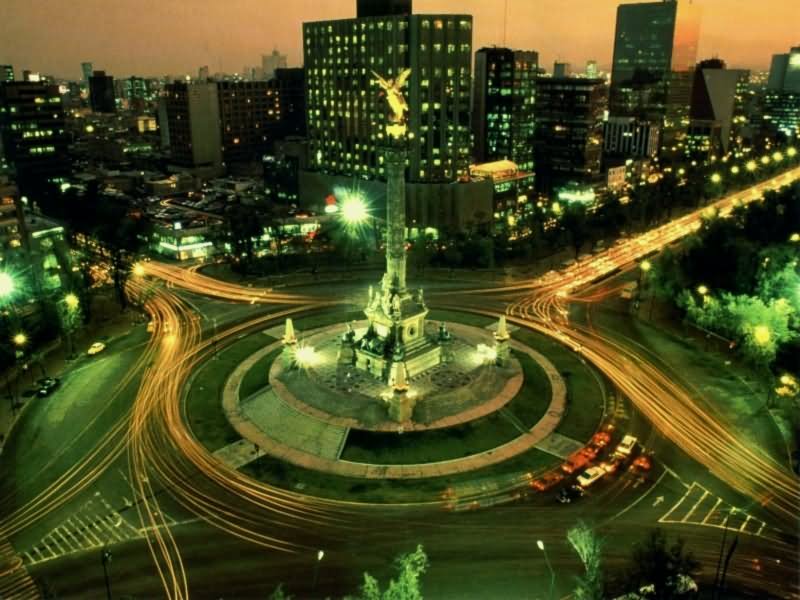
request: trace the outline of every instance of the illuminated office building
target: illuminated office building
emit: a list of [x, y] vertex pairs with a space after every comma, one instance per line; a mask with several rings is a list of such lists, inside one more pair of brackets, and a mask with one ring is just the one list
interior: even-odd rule
[[[383, 154], [378, 150], [385, 141], [385, 127], [388, 122], [386, 101], [371, 71], [388, 78], [395, 78], [408, 67], [412, 71], [404, 91], [409, 106], [408, 123], [410, 133], [407, 176], [410, 182], [451, 182], [466, 175], [470, 157], [470, 117], [472, 17], [467, 15], [410, 15], [410, 3], [386, 2], [361, 2], [359, 6], [362, 17], [332, 21], [305, 23], [303, 27], [304, 62], [306, 74], [307, 122], [311, 169], [322, 173], [372, 179], [384, 177]], [[403, 14], [394, 13], [399, 5]]]
[[82, 81], [87, 85], [89, 84], [89, 80], [93, 73], [93, 62], [82, 62], [81, 65]]
[[264, 81], [225, 81], [216, 83], [219, 103], [219, 117], [223, 160], [227, 164], [260, 160], [268, 143], [274, 139], [280, 125], [281, 109], [278, 91]]
[[191, 83], [176, 82], [165, 86], [165, 92], [160, 100], [159, 115], [162, 145], [169, 148], [172, 163], [180, 167], [190, 168], [203, 167], [219, 169], [222, 162], [221, 146], [220, 109], [216, 82]]
[[653, 122], [662, 128], [665, 143], [670, 144], [683, 138], [687, 130], [693, 68], [696, 61], [700, 15], [698, 6], [687, 1], [668, 0], [661, 2], [653, 2], [619, 5], [617, 12], [615, 42], [613, 56], [609, 108], [612, 116], [632, 116]]
[[14, 81], [15, 76], [14, 75], [14, 70], [12, 65], [0, 65], [0, 82]]
[[790, 138], [797, 138], [800, 134], [800, 46], [791, 48], [790, 53], [774, 55], [772, 62], [763, 102], [763, 118], [765, 123], [771, 125], [773, 129], [783, 136]]
[[607, 103], [607, 89], [603, 79], [539, 77], [536, 81], [536, 115], [535, 146], [537, 187], [544, 191], [549, 191], [560, 185], [571, 181], [592, 186], [601, 179], [601, 165], [603, 142], [603, 118]]
[[19, 82], [0, 83], [0, 131], [3, 153], [16, 172], [16, 178], [23, 193], [47, 183], [61, 184], [69, 173], [70, 167], [67, 151], [68, 138], [65, 132], [65, 118], [58, 86], [39, 82]]
[[478, 164], [506, 159], [514, 162], [520, 170], [531, 172], [534, 166], [535, 86], [538, 64], [538, 53], [531, 51], [522, 51], [496, 47], [479, 49], [476, 53], [472, 121], [475, 149], [475, 158]]

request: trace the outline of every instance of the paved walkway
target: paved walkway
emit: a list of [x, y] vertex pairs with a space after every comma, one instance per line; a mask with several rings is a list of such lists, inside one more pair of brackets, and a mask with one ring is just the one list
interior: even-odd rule
[[[490, 450], [463, 458], [424, 464], [394, 465], [366, 464], [340, 460], [319, 456], [289, 445], [278, 440], [279, 433], [268, 433], [271, 427], [282, 428], [282, 423], [267, 424], [264, 431], [247, 416], [239, 400], [239, 389], [244, 376], [260, 358], [279, 347], [281, 342], [270, 344], [243, 361], [226, 381], [223, 393], [223, 408], [233, 427], [251, 444], [255, 444], [267, 454], [301, 467], [343, 476], [372, 479], [416, 479], [442, 476], [471, 471], [503, 462], [536, 447], [546, 438], [551, 435], [562, 419], [566, 406], [566, 383], [552, 364], [544, 356], [532, 349], [512, 340], [512, 348], [529, 355], [541, 365], [549, 379], [552, 392], [550, 404], [544, 417], [525, 433], [507, 443]], [[306, 415], [309, 428], [314, 429], [319, 426], [319, 419]]]

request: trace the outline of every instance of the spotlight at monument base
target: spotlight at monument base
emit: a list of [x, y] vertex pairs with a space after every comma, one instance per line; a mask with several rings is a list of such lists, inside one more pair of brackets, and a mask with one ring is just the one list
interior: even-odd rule
[[295, 360], [298, 366], [302, 368], [308, 368], [315, 365], [319, 362], [319, 356], [312, 346], [299, 346], [295, 352]]
[[366, 202], [361, 194], [347, 193], [342, 200], [340, 211], [345, 222], [351, 225], [357, 225], [366, 221], [369, 215]]
[[478, 344], [476, 348], [477, 352], [478, 362], [482, 364], [487, 364], [494, 363], [497, 358], [497, 351], [495, 347], [489, 346], [485, 344]]

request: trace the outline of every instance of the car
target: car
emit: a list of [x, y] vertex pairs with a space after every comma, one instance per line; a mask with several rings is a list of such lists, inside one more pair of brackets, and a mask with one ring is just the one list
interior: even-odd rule
[[531, 482], [531, 487], [538, 491], [547, 491], [562, 481], [564, 476], [556, 471], [552, 471], [547, 473], [542, 477]]
[[556, 499], [560, 504], [568, 504], [584, 496], [585, 492], [585, 489], [577, 485], [572, 485], [564, 488], [557, 494]]
[[606, 446], [610, 441], [611, 437], [609, 433], [605, 431], [596, 432], [591, 441], [592, 445], [597, 448], [602, 448]]
[[625, 435], [621, 443], [617, 447], [614, 452], [614, 456], [618, 456], [626, 458], [631, 454], [637, 443], [638, 439], [634, 436], [630, 435]]
[[49, 378], [49, 377], [42, 380], [39, 388], [36, 394], [40, 397], [44, 397], [48, 396], [59, 386], [60, 380], [56, 378]]
[[577, 484], [583, 488], [588, 488], [600, 479], [606, 475], [607, 471], [601, 466], [597, 466], [589, 468], [579, 475], [577, 479]]
[[103, 351], [106, 347], [104, 343], [100, 342], [94, 342], [89, 348], [87, 354], [91, 356], [95, 355]]
[[652, 462], [649, 456], [643, 454], [634, 460], [631, 466], [631, 470], [639, 470], [644, 471], [651, 470]]

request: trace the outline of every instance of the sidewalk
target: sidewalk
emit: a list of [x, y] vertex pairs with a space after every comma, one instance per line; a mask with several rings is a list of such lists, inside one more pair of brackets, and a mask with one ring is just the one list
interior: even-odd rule
[[[41, 354], [41, 361], [34, 361], [29, 353], [25, 356], [27, 371], [23, 367], [23, 362], [0, 374], [0, 457], [15, 423], [27, 406], [36, 396], [23, 397], [24, 392], [35, 389], [35, 381], [45, 376], [61, 378], [79, 356], [85, 351], [85, 347], [98, 340], [106, 342], [114, 338], [126, 335], [136, 323], [140, 322], [140, 315], [131, 307], [123, 313], [116, 304], [116, 312], [101, 314], [97, 309], [89, 326], [76, 333], [73, 344], [77, 357], [67, 360], [67, 344], [61, 337], [35, 350], [33, 354]], [[19, 406], [13, 411], [11, 401], [14, 395]], [[97, 302], [98, 308], [102, 302]]]

